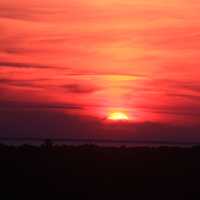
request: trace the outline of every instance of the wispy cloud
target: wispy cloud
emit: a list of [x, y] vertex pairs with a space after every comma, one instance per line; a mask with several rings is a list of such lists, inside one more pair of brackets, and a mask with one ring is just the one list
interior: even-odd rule
[[11, 67], [16, 68], [44, 68], [42, 69], [49, 68], [58, 68], [60, 67], [55, 67], [50, 65], [46, 65], [33, 63], [28, 63], [12, 62], [0, 61], [0, 67], [4, 67], [13, 68]]
[[1, 101], [0, 99], [0, 109], [15, 109], [13, 108], [20, 109], [46, 109], [69, 110], [79, 110], [83, 109], [82, 107], [74, 104], [67, 104], [45, 103], [33, 103], [29, 102], [11, 101]]
[[66, 91], [74, 93], [93, 93], [100, 90], [100, 88], [90, 85], [86, 85], [74, 84], [70, 84], [68, 85], [64, 85], [62, 86]]

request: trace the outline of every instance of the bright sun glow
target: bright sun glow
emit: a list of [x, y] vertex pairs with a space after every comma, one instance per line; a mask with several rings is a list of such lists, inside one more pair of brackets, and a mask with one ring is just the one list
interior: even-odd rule
[[109, 120], [118, 121], [124, 121], [129, 120], [128, 116], [124, 113], [120, 112], [112, 112], [114, 113], [110, 113], [108, 117]]

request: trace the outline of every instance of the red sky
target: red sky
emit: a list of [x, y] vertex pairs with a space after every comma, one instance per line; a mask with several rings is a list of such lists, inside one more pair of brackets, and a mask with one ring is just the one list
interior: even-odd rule
[[75, 115], [94, 118], [103, 121], [111, 111], [126, 112], [133, 122], [159, 122], [173, 124], [197, 124], [200, 119], [200, 83], [199, 79], [200, 73], [200, 54], [199, 50], [200, 46], [200, 3], [196, 0], [128, 0], [124, 1], [118, 0], [42, 0], [9, 0], [0, 2], [0, 29], [1, 33], [0, 42], [0, 111], [8, 113], [23, 109], [30, 110], [46, 110], [51, 111], [55, 110], [65, 115]]

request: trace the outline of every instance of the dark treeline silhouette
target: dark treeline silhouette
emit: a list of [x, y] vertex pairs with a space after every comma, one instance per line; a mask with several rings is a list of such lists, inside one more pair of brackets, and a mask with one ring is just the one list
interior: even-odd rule
[[29, 145], [15, 146], [0, 145], [0, 168], [1, 178], [0, 195], [4, 195], [8, 198], [18, 199], [48, 199], [52, 198], [59, 199], [63, 198], [68, 199], [93, 199], [97, 200], [102, 199], [193, 199], [200, 193], [199, 185], [200, 171], [200, 146], [194, 146], [189, 148], [177, 147], [138, 147], [126, 148], [125, 146], [119, 147], [100, 147], [93, 145], [71, 146], [56, 146], [47, 140], [45, 144], [39, 147]]

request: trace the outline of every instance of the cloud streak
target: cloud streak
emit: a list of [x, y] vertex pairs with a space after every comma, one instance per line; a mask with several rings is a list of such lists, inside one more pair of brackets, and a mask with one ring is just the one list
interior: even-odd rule
[[9, 67], [13, 68], [11, 67], [16, 68], [44, 68], [42, 69], [47, 68], [54, 68], [56, 67], [45, 65], [40, 64], [28, 63], [13, 62], [9, 62], [1, 61], [0, 63], [0, 67]]

